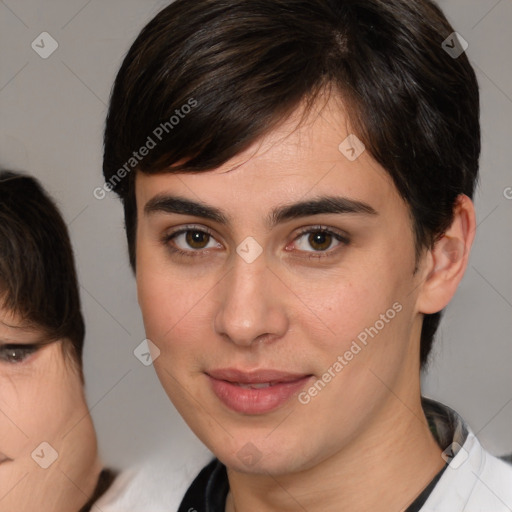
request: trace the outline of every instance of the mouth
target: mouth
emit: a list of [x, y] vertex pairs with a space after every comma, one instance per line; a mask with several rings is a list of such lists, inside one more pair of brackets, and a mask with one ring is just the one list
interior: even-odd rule
[[254, 415], [263, 414], [273, 411], [282, 406], [301, 390], [313, 376], [309, 374], [299, 374], [273, 370], [242, 371], [235, 369], [218, 369], [206, 373], [209, 379], [214, 393], [221, 402], [230, 409], [241, 414]]

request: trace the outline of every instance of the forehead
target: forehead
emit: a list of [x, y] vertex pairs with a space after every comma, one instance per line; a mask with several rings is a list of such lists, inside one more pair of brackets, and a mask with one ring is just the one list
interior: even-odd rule
[[22, 317], [17, 313], [1, 304], [0, 305], [0, 329], [11, 329], [28, 330], [30, 327], [27, 322], [23, 321]]
[[395, 206], [399, 201], [403, 210], [404, 205], [389, 174], [374, 160], [354, 133], [342, 106], [336, 97], [325, 101], [318, 101], [305, 117], [303, 108], [299, 108], [283, 122], [244, 151], [216, 169], [198, 173], [181, 173], [136, 174], [136, 189], [137, 205], [141, 214], [146, 203], [159, 194], [172, 194], [190, 198], [200, 202], [217, 205], [227, 212], [259, 212], [267, 214], [271, 206], [335, 193], [353, 200], [371, 204], [376, 211]]
[[46, 339], [46, 334], [43, 328], [34, 325], [22, 318], [19, 314], [0, 304], [0, 342], [7, 343], [39, 342]]

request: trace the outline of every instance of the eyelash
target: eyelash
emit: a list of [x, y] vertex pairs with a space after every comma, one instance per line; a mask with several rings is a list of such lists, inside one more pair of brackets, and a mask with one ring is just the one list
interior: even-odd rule
[[[203, 257], [208, 256], [208, 250], [203, 249], [186, 251], [170, 244], [173, 239], [182, 234], [193, 231], [203, 233], [215, 239], [212, 231], [205, 227], [187, 226], [177, 231], [165, 235], [162, 239], [162, 243], [173, 253], [180, 256], [189, 257]], [[301, 229], [293, 241], [294, 242], [306, 234], [319, 233], [330, 235], [342, 245], [347, 245], [351, 242], [348, 237], [330, 229], [325, 226], [320, 225]], [[334, 253], [338, 253], [337, 249], [331, 249], [326, 251], [310, 251], [313, 253], [306, 258], [310, 259], [313, 258], [317, 259], [331, 257]]]
[[[11, 344], [6, 345], [0, 345], [0, 362], [14, 365], [23, 363], [28, 357], [37, 351], [40, 347], [36, 345], [27, 345], [23, 344], [19, 345]], [[19, 352], [23, 353], [19, 358]]]

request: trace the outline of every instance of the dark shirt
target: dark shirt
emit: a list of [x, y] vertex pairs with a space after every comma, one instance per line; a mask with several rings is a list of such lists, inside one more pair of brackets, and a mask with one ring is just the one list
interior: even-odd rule
[[110, 486], [114, 480], [116, 476], [115, 472], [109, 469], [104, 469], [100, 474], [97, 483], [96, 487], [93, 494], [89, 500], [78, 512], [90, 512], [94, 504], [106, 491]]
[[[227, 495], [229, 491], [229, 486], [226, 468], [218, 459], [214, 459], [211, 463], [206, 466], [199, 474], [188, 489], [178, 511], [179, 512], [224, 512], [225, 510]], [[447, 466], [446, 464], [428, 485], [408, 508], [404, 512], [419, 512], [442, 475]]]

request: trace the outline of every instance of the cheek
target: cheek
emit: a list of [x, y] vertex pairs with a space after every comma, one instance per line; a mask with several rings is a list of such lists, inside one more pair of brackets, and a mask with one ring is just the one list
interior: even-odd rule
[[147, 337], [161, 349], [164, 342], [173, 332], [186, 315], [192, 292], [193, 285], [187, 291], [177, 281], [162, 273], [141, 271], [137, 276], [138, 301], [143, 317]]
[[0, 428], [2, 444], [0, 451], [6, 450], [10, 456], [16, 458], [30, 455], [31, 451], [41, 442], [55, 438], [54, 433], [62, 423], [63, 414], [58, 410], [62, 405], [61, 397], [56, 395], [55, 390], [51, 383], [51, 378], [46, 380], [38, 378], [24, 376], [23, 379], [16, 378], [7, 383], [1, 382], [2, 390], [0, 400], [0, 407], [4, 414], [0, 416]]
[[16, 458], [25, 448], [30, 437], [28, 432], [28, 428], [31, 424], [33, 420], [32, 416], [34, 405], [34, 401], [25, 399], [25, 385], [19, 386], [9, 377], [5, 375], [0, 375], [0, 452], [6, 453], [10, 456]]
[[[60, 443], [63, 435], [69, 430], [69, 426], [84, 414], [85, 403], [80, 392], [81, 386], [79, 378], [70, 369], [66, 368], [61, 354], [58, 361], [54, 358], [43, 355], [32, 366], [21, 371], [17, 370], [15, 375], [0, 377], [0, 410], [5, 414], [0, 414], [0, 429], [2, 444], [0, 448], [9, 449], [13, 455], [28, 455], [40, 442]], [[60, 347], [54, 347], [59, 351]]]
[[375, 322], [393, 303], [393, 292], [387, 283], [377, 279], [369, 272], [331, 273], [325, 276], [317, 274], [299, 278], [295, 277], [294, 281], [290, 278], [290, 290], [289, 295], [297, 298], [290, 303], [296, 321], [303, 324], [303, 328], [308, 331], [313, 330], [321, 334], [326, 334], [330, 341], [334, 339], [342, 340], [356, 336], [361, 330]]
[[138, 264], [137, 271], [137, 283], [138, 301], [142, 314], [147, 337], [158, 346], [162, 352], [169, 352], [180, 347], [188, 347], [195, 335], [197, 339], [199, 330], [203, 333], [205, 326], [211, 325], [213, 321], [213, 299], [219, 277], [214, 273], [205, 273], [199, 276], [189, 269], [170, 268], [169, 264], [160, 267], [156, 265]]
[[411, 312], [406, 312], [406, 304], [411, 301], [407, 297], [407, 286], [404, 282], [403, 272], [391, 258], [386, 261], [365, 265], [363, 261], [357, 272], [338, 273], [309, 283], [305, 278], [295, 282], [293, 290], [301, 299], [295, 307], [295, 324], [304, 332], [309, 344], [304, 350], [315, 353], [313, 359], [319, 362], [318, 368], [321, 372], [330, 367], [338, 360], [338, 356], [343, 356], [344, 374], [361, 373], [357, 368], [365, 367], [378, 368], [383, 365], [396, 364], [404, 354], [404, 347], [409, 341]]

